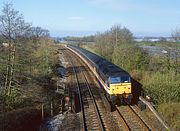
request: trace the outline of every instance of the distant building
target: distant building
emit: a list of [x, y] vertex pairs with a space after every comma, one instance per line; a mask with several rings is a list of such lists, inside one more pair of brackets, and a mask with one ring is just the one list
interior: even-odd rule
[[141, 41], [151, 42], [158, 42], [164, 40], [164, 41], [175, 42], [175, 40], [171, 37], [136, 37], [133, 39], [137, 42], [143, 42]]
[[164, 54], [167, 54], [169, 52], [165, 50], [160, 51]]
[[59, 42], [62, 43], [67, 43], [66, 39], [65, 41], [64, 38], [59, 38]]
[[133, 39], [137, 42], [142, 42], [143, 40], [143, 38], [135, 38]]

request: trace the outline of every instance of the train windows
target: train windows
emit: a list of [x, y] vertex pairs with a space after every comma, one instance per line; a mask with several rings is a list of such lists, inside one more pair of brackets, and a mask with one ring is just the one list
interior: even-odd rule
[[130, 77], [128, 76], [121, 76], [121, 83], [126, 83], [130, 82]]
[[110, 83], [113, 84], [120, 83], [121, 82], [120, 77], [111, 77], [110, 79]]

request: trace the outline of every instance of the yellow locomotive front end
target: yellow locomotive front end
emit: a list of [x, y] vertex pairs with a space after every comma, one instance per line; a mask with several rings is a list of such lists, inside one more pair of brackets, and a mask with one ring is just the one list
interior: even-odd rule
[[128, 98], [128, 96], [132, 94], [132, 90], [130, 76], [118, 76], [114, 77], [110, 77], [109, 83], [111, 84], [109, 84], [110, 90], [110, 94], [112, 95], [119, 96], [123, 96], [124, 98]]
[[110, 84], [110, 90], [111, 94], [118, 95], [124, 95], [122, 94], [126, 95], [131, 94], [131, 83], [121, 83], [117, 84]]

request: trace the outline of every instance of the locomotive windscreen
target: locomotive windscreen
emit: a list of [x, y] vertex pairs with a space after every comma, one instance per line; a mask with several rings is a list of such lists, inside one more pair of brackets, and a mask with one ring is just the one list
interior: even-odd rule
[[130, 81], [130, 77], [128, 76], [122, 76], [120, 77], [110, 77], [110, 82], [111, 84], [124, 83], [129, 83]]
[[110, 77], [110, 83], [112, 84], [116, 84], [121, 82], [120, 77]]

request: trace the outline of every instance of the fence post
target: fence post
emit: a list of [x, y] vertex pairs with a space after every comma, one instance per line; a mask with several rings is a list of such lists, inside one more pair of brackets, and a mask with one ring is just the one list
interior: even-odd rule
[[50, 105], [51, 111], [51, 117], [53, 117], [53, 105], [51, 101], [51, 107]]
[[42, 102], [41, 107], [41, 111], [42, 121], [44, 118], [44, 106]]

